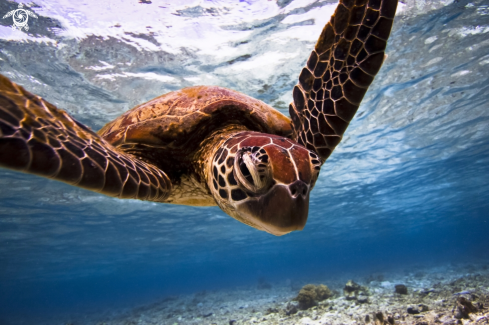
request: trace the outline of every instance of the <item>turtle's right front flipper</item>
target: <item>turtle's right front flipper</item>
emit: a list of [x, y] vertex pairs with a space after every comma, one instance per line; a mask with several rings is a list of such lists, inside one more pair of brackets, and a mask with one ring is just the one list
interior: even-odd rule
[[368, 88], [382, 65], [384, 58], [384, 53], [395, 15], [398, 0], [341, 0], [329, 23], [324, 28], [313, 51], [299, 77], [299, 82], [293, 90], [293, 97], [294, 101], [289, 108], [295, 132], [294, 139], [309, 149], [318, 153], [324, 163], [341, 139], [345, 131], [356, 112]]
[[7, 78], [0, 74], [0, 166], [24, 172], [35, 174], [108, 195], [121, 198], [130, 198], [161, 202], [166, 198], [171, 190], [171, 182], [166, 174], [154, 166], [144, 162], [132, 155], [119, 151], [94, 132], [72, 118], [65, 112], [13, 83]]

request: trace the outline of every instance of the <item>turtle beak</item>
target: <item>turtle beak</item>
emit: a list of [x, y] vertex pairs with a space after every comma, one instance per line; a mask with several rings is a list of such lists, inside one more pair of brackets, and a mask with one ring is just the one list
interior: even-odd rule
[[304, 182], [298, 180], [289, 185], [276, 184], [270, 189], [268, 193], [254, 200], [249, 200], [243, 203], [239, 209], [241, 216], [251, 223], [255, 228], [263, 230], [273, 235], [280, 236], [296, 230], [302, 230], [307, 222], [309, 202], [309, 186]]

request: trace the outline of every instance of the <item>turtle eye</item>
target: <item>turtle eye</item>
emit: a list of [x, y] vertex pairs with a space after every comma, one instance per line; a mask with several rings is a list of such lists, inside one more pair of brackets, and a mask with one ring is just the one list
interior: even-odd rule
[[234, 173], [235, 177], [244, 188], [250, 192], [255, 193], [259, 193], [268, 189], [271, 184], [271, 179], [269, 162], [269, 158], [265, 150], [258, 147], [246, 147], [239, 151], [234, 162]]

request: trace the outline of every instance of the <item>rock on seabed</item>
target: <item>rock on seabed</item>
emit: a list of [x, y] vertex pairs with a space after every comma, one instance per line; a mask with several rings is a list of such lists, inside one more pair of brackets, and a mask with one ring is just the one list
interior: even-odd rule
[[[319, 302], [307, 310], [297, 310], [293, 313], [288, 312], [290, 306], [296, 306], [297, 290], [293, 290], [284, 282], [271, 282], [273, 289], [267, 290], [258, 289], [256, 285], [227, 290], [208, 292], [204, 296], [200, 293], [179, 296], [168, 299], [162, 299], [151, 304], [128, 310], [115, 311], [110, 315], [82, 315], [77, 318], [72, 315], [64, 320], [56, 319], [49, 323], [40, 323], [35, 325], [61, 324], [108, 325], [127, 325], [131, 324], [146, 325], [185, 325], [198, 325], [205, 324], [228, 325], [256, 324], [273, 325], [361, 325], [476, 325], [489, 324], [489, 268], [482, 264], [469, 269], [463, 265], [417, 269], [384, 275], [389, 283], [405, 283], [410, 289], [408, 294], [399, 295], [393, 292], [393, 287], [385, 287], [385, 281], [371, 281], [368, 286], [370, 294], [368, 303], [361, 303], [356, 300], [348, 300], [341, 294]], [[339, 278], [312, 279], [308, 282], [325, 283], [334, 291], [341, 292], [347, 279]], [[421, 279], [414, 275], [422, 271], [424, 275]], [[318, 287], [310, 284], [309, 289]], [[412, 314], [407, 310], [416, 311]]]

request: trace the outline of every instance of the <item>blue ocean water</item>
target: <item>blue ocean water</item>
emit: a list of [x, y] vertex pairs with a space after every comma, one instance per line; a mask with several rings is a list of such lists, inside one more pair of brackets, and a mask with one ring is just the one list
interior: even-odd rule
[[[304, 230], [278, 238], [243, 225], [216, 208], [198, 208], [113, 199], [42, 178], [1, 169], [0, 173], [0, 324], [26, 324], [49, 320], [68, 313], [84, 314], [145, 304], [168, 296], [256, 284], [261, 277], [273, 283], [347, 274], [360, 277], [377, 272], [385, 273], [423, 266], [489, 262], [489, 8], [487, 2], [462, 0], [453, 2], [408, 2], [402, 4], [386, 52], [388, 56], [343, 140], [324, 167], [311, 197], [308, 223]], [[325, 1], [258, 1], [238, 2], [189, 1], [163, 4], [138, 2], [119, 6], [111, 2], [84, 1], [74, 5], [53, 1], [41, 1], [31, 8], [38, 14], [28, 33], [11, 30], [9, 21], [0, 20], [0, 72], [66, 111], [95, 130], [131, 107], [171, 90], [198, 84], [214, 84], [232, 88], [264, 101], [285, 112], [298, 74], [336, 3]], [[0, 0], [0, 14], [17, 7], [15, 3]]]

